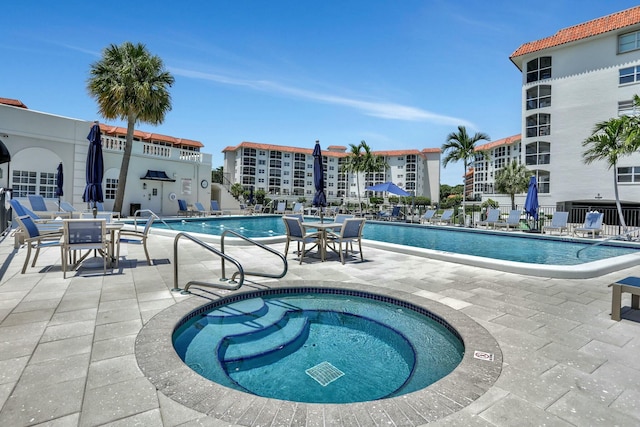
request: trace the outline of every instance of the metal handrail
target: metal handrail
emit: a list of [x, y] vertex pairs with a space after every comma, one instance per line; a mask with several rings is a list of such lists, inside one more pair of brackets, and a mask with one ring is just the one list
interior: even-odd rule
[[134, 229], [138, 230], [137, 229], [137, 217], [138, 217], [140, 213], [149, 213], [150, 215], [155, 217], [155, 220], [158, 220], [162, 222], [169, 229], [173, 230], [173, 228], [163, 219], [150, 209], [143, 209], [139, 210], [134, 211]]
[[[284, 255], [277, 251], [263, 244], [246, 237], [233, 230], [228, 229], [223, 232], [221, 236], [221, 251], [224, 255], [224, 243], [226, 235], [230, 234], [261, 248], [277, 256], [283, 261], [283, 271], [278, 274], [273, 274], [258, 272], [245, 271], [244, 275], [249, 275], [276, 279], [284, 277], [288, 270], [288, 263]], [[225, 269], [224, 258], [221, 260], [222, 264], [222, 276], [225, 277]], [[236, 272], [231, 279], [232, 283], [235, 280]]]
[[[171, 290], [175, 292], [180, 291], [184, 294], [190, 293], [189, 289], [192, 285], [216, 288], [228, 290], [237, 290], [243, 285], [245, 276], [247, 275], [270, 278], [281, 278], [285, 276], [288, 270], [288, 264], [286, 258], [279, 252], [265, 245], [248, 238], [232, 230], [225, 230], [221, 236], [221, 246], [220, 250], [185, 232], [178, 233], [174, 240], [174, 288]], [[183, 237], [186, 238], [215, 254], [221, 258], [221, 269], [222, 277], [218, 280], [229, 284], [198, 281], [189, 281], [182, 290], [178, 286], [178, 240]], [[283, 261], [283, 269], [281, 273], [275, 274], [253, 271], [245, 271], [240, 262], [224, 253], [224, 240], [227, 233], [240, 238], [277, 256]], [[231, 279], [226, 278], [226, 261], [230, 262], [236, 266], [237, 271], [232, 274]], [[239, 281], [235, 280], [239, 277]]]
[[[242, 266], [239, 262], [206, 243], [184, 232], [182, 232], [177, 234], [174, 240], [174, 287], [171, 291], [176, 292], [180, 291], [184, 294], [190, 293], [188, 290], [191, 285], [210, 287], [231, 290], [237, 290], [243, 285], [245, 273], [244, 272]], [[184, 289], [179, 289], [178, 284], [178, 240], [183, 237], [184, 237], [221, 257], [223, 260], [225, 259], [234, 264], [238, 270], [240, 277], [239, 282], [232, 281], [228, 281], [230, 283], [236, 283], [233, 285], [218, 284], [199, 281], [190, 281], [185, 285]], [[227, 282], [227, 281], [224, 277], [219, 280]]]
[[631, 234], [640, 231], [640, 227], [629, 230], [624, 233], [601, 240], [583, 248], [579, 249], [576, 254], [576, 257], [579, 258], [581, 252], [587, 249], [593, 248], [602, 244], [618, 238], [626, 236], [628, 241], [629, 239]]

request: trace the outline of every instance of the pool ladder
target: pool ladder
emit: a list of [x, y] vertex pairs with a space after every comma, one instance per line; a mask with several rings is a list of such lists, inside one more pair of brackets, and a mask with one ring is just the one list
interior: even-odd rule
[[[194, 286], [208, 287], [229, 290], [237, 290], [242, 286], [246, 275], [278, 279], [285, 276], [288, 270], [288, 264], [284, 255], [273, 249], [263, 244], [242, 235], [232, 230], [225, 230], [221, 236], [221, 241], [220, 250], [185, 232], [178, 233], [174, 239], [174, 288], [170, 291], [185, 294], [190, 294], [189, 287]], [[183, 289], [179, 288], [178, 267], [179, 267], [178, 256], [178, 241], [183, 238], [188, 239], [216, 255], [220, 257], [221, 261], [221, 272], [222, 276], [219, 280], [220, 283], [214, 283], [194, 280], [187, 283]], [[235, 259], [226, 254], [224, 248], [224, 243], [226, 235], [232, 235], [263, 249], [275, 255], [281, 259], [283, 263], [283, 270], [278, 274], [273, 274], [255, 271], [246, 271], [240, 263]], [[233, 264], [236, 268], [230, 279], [226, 278], [226, 262]]]
[[640, 231], [640, 227], [632, 229], [620, 234], [601, 240], [583, 248], [579, 249], [576, 254], [576, 257], [579, 258], [581, 252], [587, 249], [593, 248], [600, 245], [608, 242], [614, 240], [619, 240], [624, 237], [627, 241], [631, 240], [631, 235]]

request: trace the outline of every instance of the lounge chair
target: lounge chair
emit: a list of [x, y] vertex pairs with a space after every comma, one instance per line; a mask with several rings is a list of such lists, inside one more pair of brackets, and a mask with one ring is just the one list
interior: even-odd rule
[[257, 204], [252, 207], [251, 208], [251, 214], [259, 214], [263, 213], [263, 204]]
[[584, 223], [582, 227], [575, 228], [573, 232], [574, 235], [581, 233], [583, 237], [590, 234], [591, 236], [595, 238], [596, 234], [600, 234], [602, 232], [602, 228], [603, 218], [604, 214], [596, 211], [587, 212]]
[[61, 211], [50, 210], [47, 205], [45, 199], [40, 195], [27, 195], [30, 204], [33, 211], [37, 213], [41, 216], [48, 216], [52, 219], [58, 216], [70, 217], [72, 214]]
[[508, 230], [514, 229], [518, 228], [520, 224], [520, 220], [522, 212], [519, 210], [511, 210], [508, 217], [506, 221], [498, 221], [493, 224], [495, 228], [504, 228]]
[[568, 222], [568, 212], [555, 212], [553, 215], [551, 225], [543, 227], [542, 232], [549, 231], [549, 234], [553, 234], [552, 231], [557, 230], [561, 235], [563, 231], [568, 231], [567, 220]]
[[435, 220], [438, 224], [451, 224], [451, 223], [453, 219], [454, 210], [452, 209], [446, 209], [440, 216], [440, 217]]
[[29, 216], [37, 226], [40, 233], [59, 232], [62, 226], [62, 220], [43, 219], [20, 203], [17, 199], [10, 199], [9, 202], [12, 208], [14, 217]]
[[422, 224], [427, 223], [431, 223], [434, 218], [436, 211], [435, 209], [430, 209], [425, 212], [425, 214], [420, 217], [420, 223]]
[[222, 211], [220, 208], [217, 200], [211, 200], [210, 205], [210, 211], [212, 215], [222, 215], [223, 212]]
[[399, 206], [394, 206], [391, 212], [381, 212], [378, 214], [378, 218], [382, 220], [390, 221], [394, 221], [399, 220], [401, 212], [401, 207]]
[[177, 199], [178, 205], [179, 205], [178, 216], [191, 216], [191, 212], [188, 208], [187, 202], [185, 200], [181, 199]]
[[275, 211], [273, 212], [276, 214], [282, 214], [282, 215], [286, 214], [286, 202], [279, 202]]
[[500, 209], [494, 208], [489, 208], [487, 212], [487, 216], [486, 219], [481, 221], [477, 222], [477, 226], [485, 226], [485, 228], [489, 228], [489, 226], [493, 226], [496, 224], [495, 223], [499, 222], [501, 212]]
[[[304, 228], [302, 227], [300, 219], [296, 217], [282, 216], [286, 229], [286, 233], [287, 239], [285, 247], [285, 259], [288, 252], [290, 242], [295, 240], [298, 244], [298, 251], [300, 254], [300, 263], [301, 265], [305, 254], [306, 244], [310, 244], [321, 245], [322, 236], [321, 232], [315, 232], [305, 233]], [[300, 245], [303, 248], [300, 250]]]
[[291, 213], [296, 214], [304, 214], [304, 206], [302, 203], [296, 202], [294, 205], [292, 210]]

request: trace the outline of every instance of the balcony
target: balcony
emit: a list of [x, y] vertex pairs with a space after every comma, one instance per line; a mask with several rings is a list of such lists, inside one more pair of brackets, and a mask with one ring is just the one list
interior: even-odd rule
[[[207, 154], [200, 152], [182, 149], [174, 147], [161, 145], [138, 141], [133, 141], [132, 151], [132, 155], [137, 156], [163, 159], [168, 160], [192, 163], [204, 163], [207, 158], [211, 163], [211, 154]], [[102, 147], [105, 152], [119, 152], [124, 153], [126, 142], [124, 138], [120, 138], [102, 135]]]

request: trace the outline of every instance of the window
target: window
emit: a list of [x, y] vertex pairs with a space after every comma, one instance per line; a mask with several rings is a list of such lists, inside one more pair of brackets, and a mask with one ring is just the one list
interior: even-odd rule
[[56, 173], [44, 172], [26, 171], [14, 170], [12, 173], [12, 186], [13, 190], [12, 197], [27, 197], [27, 195], [39, 194], [45, 198], [55, 198], [56, 182]]
[[534, 114], [526, 118], [526, 137], [533, 137], [550, 135], [550, 114]]
[[530, 143], [526, 145], [526, 166], [533, 165], [550, 164], [550, 142], [537, 141], [536, 142]]
[[105, 181], [105, 188], [104, 195], [105, 199], [111, 200], [115, 200], [117, 190], [118, 186], [118, 179], [108, 178]]
[[527, 90], [526, 95], [526, 110], [540, 108], [551, 106], [551, 85], [539, 85], [531, 88]]
[[264, 159], [260, 159], [259, 161], [258, 159], [258, 164], [261, 165], [266, 165], [266, 160]]
[[255, 157], [256, 155], [256, 150], [252, 148], [243, 148], [243, 154], [244, 156], [248, 156]]
[[538, 184], [538, 192], [541, 193], [550, 193], [550, 176], [549, 172], [540, 170], [537, 170], [533, 172], [536, 175]]
[[617, 182], [622, 183], [640, 183], [640, 166], [636, 167], [617, 167]]
[[242, 184], [245, 185], [251, 185], [255, 184], [255, 178], [252, 176], [244, 176], [242, 179]]
[[632, 83], [640, 81], [640, 66], [635, 66], [631, 67], [624, 68], [619, 70], [619, 84], [625, 84]]
[[552, 61], [550, 56], [545, 56], [547, 57], [542, 57], [532, 60], [527, 63], [527, 83], [529, 83], [537, 81], [551, 78], [552, 75], [551, 70], [551, 65]]
[[634, 100], [627, 100], [623, 101], [619, 101], [618, 104], [618, 115], [621, 116], [625, 115], [629, 116], [633, 116], [638, 114], [638, 111], [633, 101]]
[[618, 53], [623, 53], [638, 49], [640, 48], [640, 31], [636, 31], [636, 32], [624, 34], [618, 37]]

